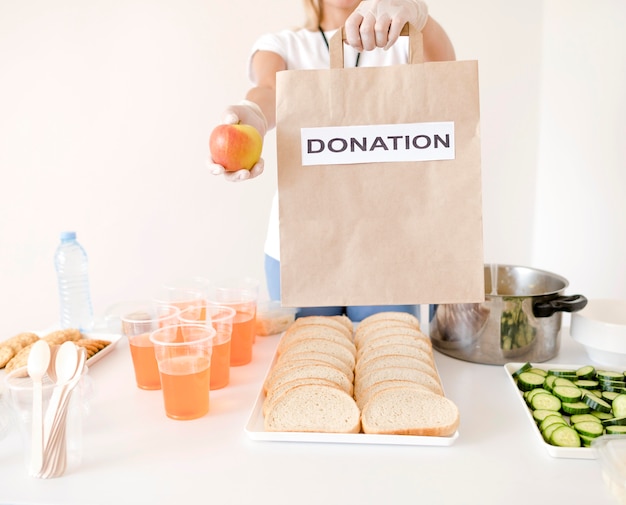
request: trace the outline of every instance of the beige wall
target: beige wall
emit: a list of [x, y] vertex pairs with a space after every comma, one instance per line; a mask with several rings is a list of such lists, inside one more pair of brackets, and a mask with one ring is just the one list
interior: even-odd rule
[[[247, 0], [109, 0], [71, 1], [1, 0], [0, 5], [0, 232], [0, 333], [5, 334], [54, 324], [57, 317], [56, 281], [52, 258], [61, 229], [75, 229], [89, 253], [94, 306], [98, 315], [116, 301], [151, 296], [162, 281], [193, 275], [217, 276], [242, 273], [263, 278], [262, 249], [269, 206], [275, 186], [275, 137], [269, 133], [264, 153], [268, 167], [263, 177], [244, 184], [229, 184], [210, 175], [204, 166], [209, 132], [226, 104], [240, 99], [247, 86], [245, 62], [252, 42], [261, 33], [299, 24], [302, 20], [300, 0], [274, 0], [264, 3]], [[624, 277], [626, 203], [622, 201], [625, 161], [624, 139], [626, 46], [621, 28], [626, 20], [626, 5], [620, 0], [534, 0], [523, 2], [432, 0], [431, 13], [448, 29], [460, 59], [478, 59], [480, 67], [486, 260], [548, 268], [569, 278], [576, 290], [596, 296], [626, 296]]]

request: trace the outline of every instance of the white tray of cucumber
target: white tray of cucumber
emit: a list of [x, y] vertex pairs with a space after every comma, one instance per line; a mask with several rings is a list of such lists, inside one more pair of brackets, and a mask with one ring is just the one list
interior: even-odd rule
[[595, 451], [591, 447], [591, 442], [596, 438], [605, 434], [623, 434], [626, 438], [626, 377], [623, 371], [608, 369], [591, 365], [572, 365], [543, 363], [511, 362], [504, 366], [507, 375], [537, 436], [550, 455], [557, 458], [596, 459]]

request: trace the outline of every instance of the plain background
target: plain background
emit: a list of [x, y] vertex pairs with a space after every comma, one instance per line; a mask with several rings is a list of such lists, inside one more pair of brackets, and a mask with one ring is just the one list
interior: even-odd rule
[[[304, 19], [300, 0], [227, 0], [0, 0], [0, 314], [0, 340], [20, 331], [47, 327], [58, 320], [58, 299], [53, 257], [61, 230], [73, 229], [89, 253], [91, 289], [97, 316], [121, 300], [152, 297], [163, 282], [198, 275], [214, 278], [247, 274], [263, 280], [263, 248], [268, 212], [276, 183], [274, 134], [267, 135], [264, 152], [267, 168], [262, 178], [236, 185], [211, 175], [205, 166], [208, 136], [228, 104], [240, 100], [248, 86], [246, 62], [252, 42], [262, 33], [300, 25]], [[567, 293], [581, 293], [591, 298], [610, 297], [626, 298], [626, 199], [626, 121], [626, 3], [622, 0], [529, 0], [525, 2], [430, 0], [430, 13], [447, 29], [460, 59], [478, 59], [480, 75], [485, 261], [531, 266], [560, 274], [571, 281]]]

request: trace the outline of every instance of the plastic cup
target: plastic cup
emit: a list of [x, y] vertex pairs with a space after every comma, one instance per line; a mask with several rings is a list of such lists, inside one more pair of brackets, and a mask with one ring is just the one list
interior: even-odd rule
[[[4, 379], [6, 388], [2, 399], [7, 405], [11, 421], [16, 427], [21, 436], [24, 453], [24, 462], [26, 471], [29, 472], [31, 459], [33, 386], [31, 378], [27, 375], [26, 368], [24, 367], [11, 371]], [[89, 409], [89, 400], [93, 394], [93, 384], [85, 366], [81, 379], [71, 393], [67, 412], [65, 438], [65, 447], [66, 467], [62, 473], [74, 472], [81, 464], [83, 455], [83, 420]], [[55, 386], [46, 373], [43, 379], [43, 408], [44, 416]], [[57, 477], [61, 475], [55, 473], [49, 477]]]
[[150, 339], [150, 333], [162, 327], [177, 324], [180, 311], [177, 307], [166, 305], [160, 305], [154, 302], [147, 301], [143, 302], [132, 302], [120, 311], [122, 324], [123, 334], [128, 338], [137, 386], [142, 389], [149, 390], [161, 389], [160, 376], [154, 350], [154, 346]]
[[233, 322], [231, 342], [231, 353], [230, 366], [240, 366], [250, 363], [252, 359], [253, 345], [256, 333], [256, 312], [258, 296], [259, 283], [256, 279], [248, 278], [226, 280], [219, 284], [210, 285], [208, 292], [208, 304], [227, 306], [236, 311]]
[[232, 334], [233, 322], [236, 311], [232, 308], [226, 306], [214, 305], [201, 305], [203, 306], [190, 307], [180, 312], [179, 321], [185, 324], [203, 324], [211, 327], [216, 331], [216, 335], [213, 344], [211, 363], [210, 390], [215, 390], [220, 389], [228, 385], [230, 377], [231, 338]]
[[175, 306], [182, 310], [193, 306], [204, 305], [206, 302], [207, 292], [210, 281], [202, 277], [194, 277], [190, 278], [186, 278], [166, 283], [162, 285], [155, 299], [158, 304]]
[[206, 325], [194, 324], [180, 324], [159, 329], [151, 333], [150, 339], [153, 343], [161, 380], [165, 411], [166, 415], [172, 419], [181, 420], [195, 419], [203, 416], [209, 412], [209, 399], [212, 345], [216, 332], [213, 328]]

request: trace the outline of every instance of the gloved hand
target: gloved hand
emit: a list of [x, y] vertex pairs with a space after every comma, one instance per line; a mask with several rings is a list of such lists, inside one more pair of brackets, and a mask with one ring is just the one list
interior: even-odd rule
[[[224, 113], [222, 120], [222, 124], [247, 124], [252, 126], [258, 130], [262, 138], [263, 138], [267, 131], [267, 122], [260, 107], [255, 103], [248, 100], [243, 100], [238, 104], [229, 106]], [[225, 171], [224, 167], [210, 160], [209, 167], [213, 175], [224, 175], [225, 179], [232, 182], [236, 182], [254, 178], [261, 174], [264, 168], [264, 160], [261, 158], [250, 170], [244, 169], [232, 172]]]
[[347, 43], [359, 51], [372, 50], [377, 47], [388, 49], [394, 44], [400, 35], [402, 29], [407, 22], [411, 22], [421, 31], [427, 22], [428, 16], [428, 6], [421, 0], [366, 0], [361, 2], [345, 22], [345, 30]]

